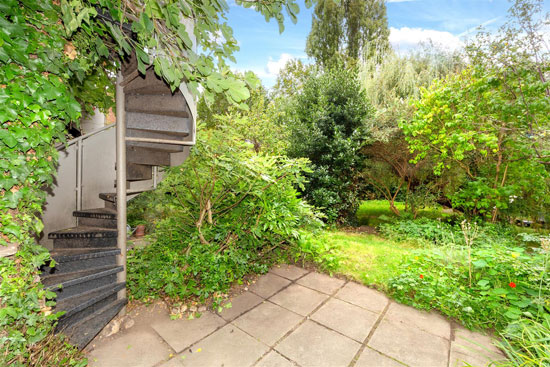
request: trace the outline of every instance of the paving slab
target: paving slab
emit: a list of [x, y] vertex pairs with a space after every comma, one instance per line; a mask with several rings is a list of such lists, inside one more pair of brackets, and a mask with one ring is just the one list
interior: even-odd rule
[[384, 319], [377, 328], [369, 341], [368, 346], [406, 364], [414, 366], [447, 367], [449, 348], [449, 341], [443, 338], [434, 335], [412, 326], [404, 324], [397, 324]]
[[324, 301], [329, 297], [324, 294], [296, 284], [293, 284], [271, 298], [269, 300], [300, 315], [305, 316], [309, 314]]
[[210, 312], [204, 312], [201, 317], [190, 320], [186, 319], [181, 319], [175, 320], [165, 319], [152, 323], [151, 326], [178, 354], [182, 351], [214, 331], [226, 323], [222, 318]]
[[268, 302], [264, 302], [233, 321], [233, 324], [266, 344], [273, 346], [276, 342], [301, 321], [304, 317], [287, 310], [275, 304]]
[[397, 303], [393, 302], [392, 301], [384, 318], [395, 323], [413, 326], [437, 336], [447, 339], [450, 339], [451, 335], [451, 327], [450, 322], [440, 315], [434, 312], [427, 312]]
[[277, 275], [288, 279], [293, 281], [301, 277], [309, 272], [308, 270], [292, 265], [282, 264], [281, 265], [277, 265], [272, 268], [270, 272]]
[[474, 366], [479, 367], [488, 366], [491, 362], [496, 361], [502, 361], [506, 358], [502, 354], [489, 351], [485, 350], [478, 351], [470, 349], [466, 349], [462, 346], [452, 342], [450, 356], [449, 367], [467, 367]]
[[348, 282], [343, 288], [339, 290], [335, 297], [371, 311], [379, 313], [383, 311], [389, 301], [387, 297], [382, 293], [353, 282]]
[[296, 365], [292, 362], [279, 354], [275, 351], [271, 351], [254, 366], [257, 367], [295, 367]]
[[497, 346], [495, 344], [498, 340], [492, 336], [486, 335], [476, 332], [469, 330], [461, 326], [458, 326], [455, 328], [453, 342], [466, 347], [473, 348], [480, 350], [485, 350], [497, 353], [501, 353]]
[[292, 360], [302, 367], [341, 367], [348, 366], [360, 348], [361, 344], [313, 322], [308, 320], [276, 346], [275, 349], [283, 355]]
[[198, 343], [193, 347], [192, 352], [186, 351], [183, 355], [179, 356], [178, 362], [183, 366], [204, 367], [250, 367], [268, 351], [269, 347], [256, 340], [239, 329], [235, 325], [228, 324]]
[[168, 359], [170, 354], [173, 352], [152, 329], [146, 329], [144, 330], [131, 330], [126, 334], [118, 336], [112, 340], [91, 351], [88, 356], [90, 367], [151, 367], [164, 360]]
[[269, 273], [262, 276], [253, 284], [249, 288], [249, 290], [258, 295], [264, 298], [268, 298], [279, 291], [283, 288], [290, 284], [289, 280], [281, 277], [274, 274]]
[[405, 366], [405, 365], [368, 347], [366, 347], [361, 354], [354, 367], [401, 367]]
[[328, 294], [332, 294], [338, 290], [346, 281], [339, 279], [331, 277], [330, 276], [314, 272], [313, 272], [297, 280], [296, 283], [300, 284], [318, 291]]
[[312, 319], [357, 341], [361, 343], [365, 340], [380, 315], [343, 301], [332, 298], [311, 316]]
[[458, 326], [454, 333], [454, 339], [451, 344], [450, 361], [449, 367], [459, 367], [471, 365], [478, 366], [486, 366], [492, 361], [500, 361], [506, 359], [502, 353], [493, 343], [495, 339], [489, 336], [474, 332]]
[[246, 292], [230, 300], [231, 304], [231, 308], [225, 308], [218, 314], [227, 321], [231, 321], [239, 316], [262, 302], [264, 299], [255, 294], [250, 292]]

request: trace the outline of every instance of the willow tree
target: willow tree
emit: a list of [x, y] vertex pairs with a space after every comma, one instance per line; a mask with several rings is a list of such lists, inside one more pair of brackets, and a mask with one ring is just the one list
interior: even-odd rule
[[319, 0], [315, 7], [312, 22], [312, 27], [307, 39], [306, 50], [307, 54], [321, 64], [325, 65], [331, 62], [335, 55], [340, 54], [352, 60], [357, 60], [381, 54], [389, 48], [389, 31], [388, 27], [385, 2], [381, 0]]
[[388, 200], [391, 210], [397, 215], [401, 215], [394, 202], [404, 192], [407, 200], [406, 208], [415, 214], [421, 203], [426, 203], [428, 198], [434, 198], [433, 192], [443, 189], [444, 181], [435, 182], [429, 163], [425, 158], [416, 162], [411, 162], [414, 156], [410, 151], [399, 123], [407, 124], [413, 118], [414, 108], [411, 103], [420, 98], [422, 87], [427, 87], [435, 80], [460, 70], [462, 63], [459, 54], [446, 53], [436, 49], [426, 49], [421, 52], [405, 56], [400, 56], [392, 52], [385, 53], [382, 62], [372, 59], [367, 60], [361, 64], [360, 79], [368, 100], [374, 107], [376, 111], [371, 130], [372, 142], [363, 149], [366, 161], [363, 176], [366, 182], [381, 196]]

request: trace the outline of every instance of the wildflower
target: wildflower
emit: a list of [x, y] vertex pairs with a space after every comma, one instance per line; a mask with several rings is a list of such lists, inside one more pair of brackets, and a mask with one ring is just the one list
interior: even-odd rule
[[423, 279], [424, 277], [421, 273], [420, 275], [420, 279]]
[[520, 254], [516, 252], [514, 252], [510, 255], [514, 258], [518, 258]]
[[516, 283], [512, 282], [510, 282], [509, 285], [509, 287], [514, 288], [516, 288]]

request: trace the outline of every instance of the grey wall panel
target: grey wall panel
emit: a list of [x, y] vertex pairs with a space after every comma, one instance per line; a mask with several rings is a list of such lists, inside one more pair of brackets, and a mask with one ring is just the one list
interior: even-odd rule
[[48, 195], [42, 216], [44, 227], [43, 233], [41, 235], [39, 243], [49, 249], [53, 249], [53, 241], [47, 238], [48, 233], [56, 230], [76, 226], [76, 218], [73, 217], [72, 213], [76, 208], [76, 180], [77, 152], [76, 145], [71, 145], [65, 150], [59, 151], [59, 159], [57, 175], [54, 181], [54, 185], [48, 190]]

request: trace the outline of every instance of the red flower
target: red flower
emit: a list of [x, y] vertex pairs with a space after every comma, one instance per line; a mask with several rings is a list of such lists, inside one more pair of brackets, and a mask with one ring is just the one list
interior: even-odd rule
[[512, 282], [510, 282], [509, 285], [509, 287], [514, 288], [516, 288], [516, 283]]
[[420, 275], [420, 279], [423, 279], [424, 277], [421, 273]]

